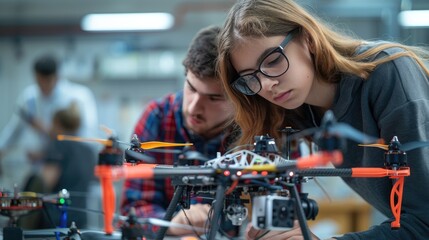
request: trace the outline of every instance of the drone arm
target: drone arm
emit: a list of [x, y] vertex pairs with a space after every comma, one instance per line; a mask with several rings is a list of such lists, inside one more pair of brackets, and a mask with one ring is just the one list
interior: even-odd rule
[[352, 168], [352, 177], [367, 177], [371, 178], [378, 177], [385, 177], [389, 176], [392, 178], [404, 176], [409, 176], [410, 174], [410, 169], [407, 167], [396, 170], [394, 170], [383, 168]]
[[129, 165], [124, 165], [123, 173], [125, 179], [137, 178], [144, 179], [153, 179], [154, 175], [154, 168], [158, 165], [156, 164], [141, 164], [133, 166]]
[[403, 195], [404, 177], [410, 175], [410, 170], [407, 166], [398, 170], [394, 170], [381, 168], [352, 168], [352, 177], [382, 177], [389, 176], [389, 177], [397, 180], [392, 188], [390, 196], [390, 200], [391, 210], [396, 220], [391, 223], [391, 229], [398, 229], [400, 226], [400, 218], [401, 210]]
[[403, 195], [404, 177], [410, 175], [410, 167], [404, 167], [399, 169], [395, 170], [383, 168], [362, 168], [340, 169], [306, 169], [297, 171], [296, 173], [303, 176], [329, 176], [352, 177], [377, 178], [380, 177], [389, 177], [397, 180], [392, 188], [390, 197], [390, 201], [391, 209], [395, 219], [391, 224], [391, 228], [396, 229], [400, 227], [400, 217]]
[[325, 151], [307, 156], [306, 157], [302, 157], [297, 159], [297, 167], [300, 169], [314, 167], [322, 165], [325, 165], [331, 162], [336, 165], [341, 163], [343, 159], [343, 155], [342, 155], [341, 151], [337, 150], [333, 151]]

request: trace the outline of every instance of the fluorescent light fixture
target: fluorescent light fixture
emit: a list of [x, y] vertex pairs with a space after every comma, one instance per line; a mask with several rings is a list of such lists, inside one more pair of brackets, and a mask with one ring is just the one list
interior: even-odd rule
[[401, 11], [398, 16], [399, 24], [404, 27], [429, 27], [429, 10], [410, 10], [408, 11]]
[[81, 26], [83, 30], [88, 31], [125, 31], [148, 30], [163, 30], [168, 29], [172, 27], [174, 23], [174, 19], [172, 15], [168, 13], [122, 13], [118, 14], [89, 14], [84, 17], [81, 22]]

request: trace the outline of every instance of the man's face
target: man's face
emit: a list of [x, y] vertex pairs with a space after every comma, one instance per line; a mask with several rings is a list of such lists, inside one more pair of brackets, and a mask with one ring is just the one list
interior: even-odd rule
[[45, 76], [47, 75], [43, 75], [36, 73], [36, 80], [40, 90], [42, 92], [43, 96], [50, 96], [57, 82], [57, 75], [54, 75], [56, 74]]
[[220, 133], [224, 128], [225, 122], [233, 117], [233, 108], [231, 102], [227, 100], [223, 90], [219, 79], [204, 79], [204, 82], [196, 76], [190, 71], [188, 71], [186, 77], [184, 88], [183, 111], [184, 122], [186, 127], [193, 132], [207, 139], [214, 137]]

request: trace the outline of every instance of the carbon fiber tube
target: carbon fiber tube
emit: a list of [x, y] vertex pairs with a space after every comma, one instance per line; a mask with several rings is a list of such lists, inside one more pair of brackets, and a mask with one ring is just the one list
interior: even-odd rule
[[294, 171], [294, 173], [300, 176], [312, 176], [316, 177], [323, 176], [330, 177], [328, 176], [335, 177], [351, 177], [352, 175], [352, 169], [350, 168], [343, 168], [345, 169], [337, 168], [338, 169], [330, 168], [322, 168], [316, 169], [312, 168], [314, 169], [303, 169]]

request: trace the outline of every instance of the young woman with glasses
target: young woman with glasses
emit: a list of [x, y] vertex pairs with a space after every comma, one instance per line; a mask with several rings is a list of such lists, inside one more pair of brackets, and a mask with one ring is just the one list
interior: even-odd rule
[[[420, 56], [427, 55], [422, 49], [384, 41], [369, 42], [349, 37], [330, 28], [292, 0], [239, 0], [232, 8], [227, 18], [219, 43], [219, 71], [225, 88], [236, 109], [235, 120], [241, 127], [242, 134], [238, 144], [252, 144], [254, 136], [266, 134], [279, 138], [280, 130], [287, 126], [300, 130], [319, 126], [325, 111], [332, 110], [338, 122], [344, 122], [369, 135], [383, 139], [388, 143], [396, 135], [402, 143], [414, 141], [429, 141], [429, 72]], [[348, 233], [336, 239], [425, 239], [429, 237], [429, 211], [427, 207], [429, 200], [429, 191], [421, 191], [429, 186], [429, 147], [410, 150], [407, 154], [411, 175], [405, 179], [400, 228], [393, 230], [390, 224], [393, 220], [390, 204], [391, 178], [344, 178], [345, 182], [369, 203], [386, 216], [388, 220], [364, 232]], [[347, 141], [342, 167], [384, 167], [383, 151], [379, 149], [359, 147], [355, 142]], [[302, 239], [301, 231], [298, 226], [287, 232], [272, 231], [260, 239]], [[250, 239], [259, 238], [261, 233], [250, 227], [246, 235]]]

